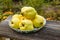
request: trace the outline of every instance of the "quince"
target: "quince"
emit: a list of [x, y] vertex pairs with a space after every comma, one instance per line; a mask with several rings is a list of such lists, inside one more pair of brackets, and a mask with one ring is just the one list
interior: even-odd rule
[[22, 22], [20, 24], [20, 29], [21, 31], [25, 30], [29, 30], [29, 31], [34, 29], [32, 21], [30, 20], [24, 19], [26, 20], [22, 20]]
[[9, 23], [9, 25], [13, 28], [14, 28], [18, 29], [19, 27], [19, 23], [21, 23], [19, 19], [17, 18], [12, 18], [12, 19]]
[[34, 27], [38, 28], [44, 25], [44, 18], [41, 16], [40, 15], [36, 15], [35, 20], [34, 18], [33, 23]]
[[32, 7], [23, 7], [21, 10], [21, 14], [27, 18], [28, 19], [34, 19], [37, 13], [35, 9]]

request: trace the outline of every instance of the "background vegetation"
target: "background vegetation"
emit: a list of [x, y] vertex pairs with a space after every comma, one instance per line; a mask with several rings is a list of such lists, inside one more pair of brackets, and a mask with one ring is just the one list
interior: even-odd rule
[[20, 9], [25, 6], [31, 6], [35, 8], [37, 10], [38, 14], [43, 16], [48, 20], [60, 20], [60, 0], [0, 0], [0, 14], [5, 14], [3, 13], [7, 12], [20, 13]]

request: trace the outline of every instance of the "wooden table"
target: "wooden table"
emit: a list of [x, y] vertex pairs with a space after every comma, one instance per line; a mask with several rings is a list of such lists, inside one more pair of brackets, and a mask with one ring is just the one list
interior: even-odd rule
[[60, 40], [60, 21], [47, 21], [46, 26], [37, 32], [35, 33], [24, 34], [18, 33], [9, 28], [8, 22], [10, 18], [9, 16], [8, 18], [0, 23], [0, 36], [2, 36], [11, 38], [15, 38], [21, 40], [19, 39], [24, 40]]

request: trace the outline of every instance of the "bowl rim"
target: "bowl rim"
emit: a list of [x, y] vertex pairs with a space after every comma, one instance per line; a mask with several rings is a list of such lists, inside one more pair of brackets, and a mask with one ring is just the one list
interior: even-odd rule
[[43, 16], [44, 20], [44, 25], [38, 28], [34, 28], [34, 30], [28, 30], [22, 31], [18, 29], [12, 28], [10, 25], [10, 19], [8, 23], [9, 27], [15, 31], [20, 32], [28, 33], [29, 32], [35, 31], [35, 32], [39, 30], [45, 26], [46, 24], [46, 20]]

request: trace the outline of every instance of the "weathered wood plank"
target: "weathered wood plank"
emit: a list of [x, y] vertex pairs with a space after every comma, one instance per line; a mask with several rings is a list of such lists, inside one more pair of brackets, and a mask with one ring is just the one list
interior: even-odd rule
[[47, 21], [47, 22], [46, 26], [43, 27], [45, 28], [43, 28], [37, 32], [36, 33], [24, 34], [18, 33], [10, 29], [8, 25], [8, 21], [10, 18], [9, 16], [9, 18], [5, 20], [0, 23], [0, 36], [8, 37], [12, 38], [16, 38], [20, 40], [20, 39], [23, 40], [60, 40], [60, 21]]

